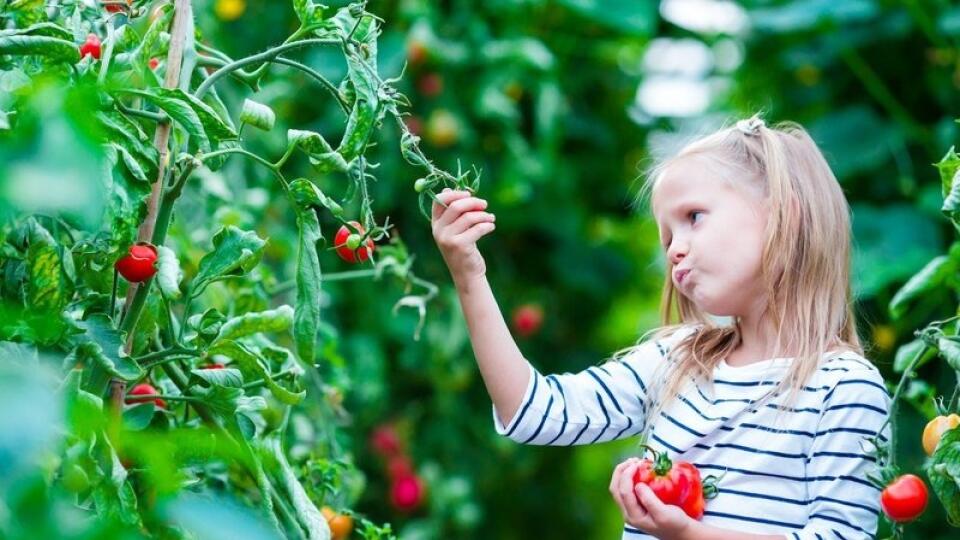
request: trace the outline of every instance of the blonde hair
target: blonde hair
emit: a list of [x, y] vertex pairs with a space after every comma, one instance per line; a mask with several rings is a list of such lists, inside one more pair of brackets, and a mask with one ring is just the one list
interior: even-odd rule
[[[841, 188], [816, 144], [802, 126], [788, 121], [769, 128], [756, 115], [687, 144], [677, 155], [655, 164], [649, 169], [635, 205], [653, 191], [667, 169], [682, 160], [695, 159], [706, 166], [714, 166], [723, 180], [732, 187], [762, 194], [769, 212], [761, 262], [762, 284], [769, 300], [762, 316], [769, 317], [777, 331], [773, 350], [794, 352], [788, 372], [768, 395], [772, 397], [789, 390], [787, 404], [780, 404], [777, 416], [795, 403], [801, 390], [828, 352], [847, 350], [863, 355], [852, 308], [852, 296], [849, 283], [851, 240], [849, 208]], [[711, 384], [714, 368], [741, 344], [740, 320], [736, 316], [731, 327], [720, 326], [686, 297], [676, 291], [672, 279], [673, 265], [668, 257], [661, 302], [662, 326], [642, 336], [636, 345], [613, 354], [617, 360], [639, 347], [652, 334], [652, 340], [667, 339], [683, 327], [692, 330], [676, 342], [669, 354], [670, 371], [648, 395], [653, 407], [648, 407], [648, 430], [662, 410], [675, 399], [690, 379], [700, 378]]]

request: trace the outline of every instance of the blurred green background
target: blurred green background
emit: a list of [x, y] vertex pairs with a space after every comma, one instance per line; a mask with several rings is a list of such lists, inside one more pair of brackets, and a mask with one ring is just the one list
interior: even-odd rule
[[[404, 0], [368, 2], [368, 9], [384, 19], [379, 54], [381, 74], [396, 77], [407, 62], [400, 88], [412, 101], [408, 126], [423, 137], [423, 151], [447, 170], [474, 165], [483, 170], [480, 191], [497, 217], [497, 230], [480, 242], [491, 284], [507, 319], [521, 304], [539, 304], [545, 315], [540, 331], [517, 340], [525, 356], [542, 372], [577, 371], [596, 363], [657, 325], [663, 262], [649, 210], [630, 207], [645, 164], [676, 151], [685, 140], [761, 110], [769, 123], [790, 119], [807, 127], [827, 156], [852, 206], [856, 248], [853, 280], [862, 339], [869, 345], [868, 355], [891, 381], [894, 353], [924, 322], [954, 314], [954, 298], [933, 298], [892, 324], [885, 308], [900, 285], [949, 244], [954, 234], [940, 212], [940, 181], [933, 164], [958, 140], [960, 8], [945, 0], [818, 0], [733, 2], [712, 0]], [[420, 277], [441, 287], [429, 305], [420, 340], [412, 339], [418, 320], [415, 310], [391, 310], [404, 291], [389, 280], [348, 280], [325, 283], [330, 342], [323, 376], [342, 391], [345, 410], [334, 435], [365, 474], [365, 488], [352, 508], [378, 522], [390, 522], [403, 539], [492, 538], [619, 538], [624, 522], [606, 490], [614, 465], [637, 452], [635, 439], [580, 448], [523, 447], [494, 434], [488, 397], [477, 372], [456, 295], [412, 187], [418, 172], [400, 159], [397, 129], [385, 128], [370, 159], [380, 165], [370, 191], [377, 217], [389, 216]], [[264, 260], [279, 273], [296, 251], [296, 229], [277, 218], [289, 210], [272, 177], [250, 162], [237, 159], [189, 186], [183, 207], [192, 208], [170, 230], [178, 252], [200, 254], [199, 242], [225, 223], [254, 229], [269, 242]], [[252, 138], [251, 149], [274, 158], [284, 152], [286, 128], [327, 131], [344, 121], [340, 108], [301, 73], [277, 66], [258, 93], [238, 84], [221, 86], [220, 97], [235, 107], [247, 97], [268, 104], [277, 112], [277, 128]], [[297, 25], [288, 3], [263, 0], [195, 1], [199, 35], [236, 59], [283, 40]], [[428, 489], [428, 505], [412, 515], [398, 514], [387, 505], [387, 473], [366, 443], [371, 430], [385, 422], [395, 422]], [[903, 468], [917, 471], [924, 457], [919, 438], [930, 411], [929, 394], [950, 392], [954, 378], [945, 364], [933, 362], [920, 373], [933, 386], [917, 389], [900, 425]], [[938, 503], [907, 531], [907, 538], [954, 539]], [[342, 58], [316, 51], [301, 60], [335, 81], [345, 74]], [[316, 178], [326, 194], [342, 195], [342, 178]], [[328, 251], [320, 261], [326, 274], [348, 269]], [[35, 145], [16, 150], [36, 162], [52, 163]], [[36, 140], [58, 136], [58, 123], [49, 120]], [[336, 230], [333, 221], [320, 223], [329, 239]], [[310, 175], [305, 158], [292, 165]], [[0, 111], [6, 81], [0, 73]]]

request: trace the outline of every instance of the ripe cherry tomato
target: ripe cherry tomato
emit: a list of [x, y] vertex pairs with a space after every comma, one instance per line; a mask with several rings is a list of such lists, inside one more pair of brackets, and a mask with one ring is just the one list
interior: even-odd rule
[[928, 501], [928, 490], [922, 479], [912, 474], [905, 474], [894, 479], [881, 493], [881, 507], [886, 515], [894, 522], [901, 523], [912, 521], [919, 517], [925, 509]]
[[[104, 7], [106, 11], [112, 13], [116, 13], [121, 11], [125, 8], [120, 4], [105, 4]], [[126, 3], [128, 8], [132, 4], [132, 0], [127, 0]]]
[[381, 424], [370, 434], [370, 445], [374, 452], [383, 457], [388, 457], [399, 454], [402, 450], [401, 441], [394, 427], [389, 424]]
[[345, 262], [354, 263], [366, 261], [375, 248], [374, 242], [372, 238], [367, 238], [365, 246], [360, 246], [360, 238], [365, 231], [362, 225], [356, 221], [347, 222], [355, 228], [356, 232], [346, 225], [342, 225], [335, 235], [335, 243], [337, 253]]
[[211, 363], [211, 364], [204, 366], [203, 366], [199, 369], [211, 370], [224, 369], [225, 365], [221, 363]]
[[[148, 396], [160, 394], [155, 387], [147, 383], [142, 383], [133, 387], [125, 401], [128, 404], [135, 403], [139, 403], [151, 401], [149, 398], [132, 398], [128, 396]], [[152, 400], [158, 408], [166, 408], [166, 403], [162, 398], [157, 398]]]
[[101, 42], [96, 34], [90, 33], [87, 37], [85, 42], [79, 47], [80, 56], [83, 58], [88, 55], [92, 56], [95, 59], [100, 59], [101, 53]]
[[424, 497], [424, 487], [421, 479], [414, 474], [394, 478], [390, 491], [390, 496], [391, 504], [397, 509], [403, 512], [409, 512], [415, 510], [423, 503]]
[[348, 515], [338, 513], [328, 506], [323, 506], [321, 511], [329, 526], [332, 540], [344, 540], [349, 536], [353, 528], [353, 519]]
[[522, 337], [527, 337], [533, 335], [540, 329], [543, 319], [543, 309], [537, 304], [528, 303], [520, 306], [514, 310], [512, 318], [515, 331]]
[[130, 247], [127, 255], [118, 260], [115, 264], [115, 268], [127, 281], [139, 283], [148, 279], [156, 273], [157, 250], [152, 244], [140, 242]]
[[392, 479], [400, 478], [414, 474], [414, 470], [413, 465], [409, 457], [405, 455], [395, 455], [390, 457], [387, 466], [387, 475]]
[[927, 455], [932, 456], [944, 432], [960, 426], [960, 417], [956, 414], [951, 414], [948, 416], [939, 416], [928, 422], [924, 429], [922, 437], [922, 445]]
[[148, 63], [150, 69], [152, 70], [156, 70], [159, 65], [159, 61], [156, 57], [150, 59]]
[[421, 94], [427, 97], [435, 97], [440, 94], [443, 90], [444, 85], [442, 76], [436, 73], [431, 72], [424, 75], [417, 81], [417, 86]]

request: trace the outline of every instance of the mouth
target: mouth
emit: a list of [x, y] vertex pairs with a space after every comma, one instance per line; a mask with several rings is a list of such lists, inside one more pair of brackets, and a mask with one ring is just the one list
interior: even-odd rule
[[690, 269], [685, 269], [679, 271], [675, 273], [675, 279], [678, 284], [682, 284], [687, 275], [690, 273]]

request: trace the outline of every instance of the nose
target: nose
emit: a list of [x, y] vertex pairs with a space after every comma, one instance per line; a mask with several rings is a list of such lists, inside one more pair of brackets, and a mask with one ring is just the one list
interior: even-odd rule
[[685, 256], [688, 248], [684, 242], [675, 239], [671, 244], [668, 250], [667, 255], [668, 259], [674, 266], [680, 263]]

